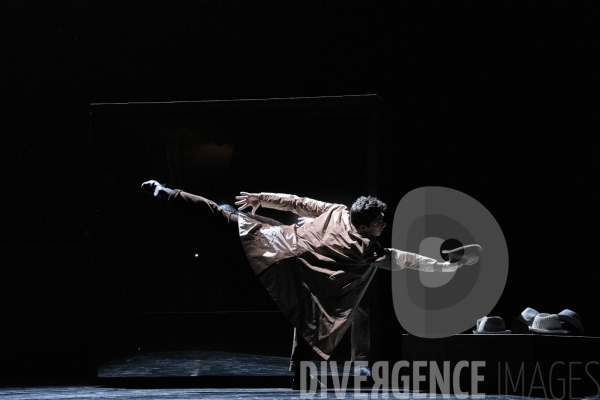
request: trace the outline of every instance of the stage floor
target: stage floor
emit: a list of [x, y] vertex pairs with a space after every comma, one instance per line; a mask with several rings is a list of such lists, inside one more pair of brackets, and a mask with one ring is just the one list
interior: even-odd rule
[[[288, 389], [237, 389], [233, 388], [227, 389], [127, 389], [92, 386], [50, 386], [46, 387], [28, 387], [0, 388], [0, 397], [4, 400], [14, 399], [25, 400], [64, 399], [199, 399], [213, 400], [226, 399], [285, 400], [301, 399], [301, 392]], [[355, 393], [351, 390], [347, 391], [344, 396], [330, 389], [324, 398], [319, 392], [312, 398], [343, 399], [355, 399]], [[485, 398], [491, 400], [517, 400], [538, 399], [515, 396], [502, 396], [486, 395]], [[396, 398], [390, 393], [385, 393], [385, 398], [382, 392], [373, 395], [368, 391], [363, 391], [370, 399]], [[433, 398], [440, 399], [445, 398], [440, 394], [433, 397], [427, 395], [426, 399]], [[407, 398], [411, 399], [424, 398], [421, 392], [420, 397], [416, 397], [412, 394]], [[458, 399], [452, 395], [444, 399]]]
[[179, 377], [202, 376], [287, 376], [292, 377], [293, 373], [289, 371], [289, 358], [263, 355], [217, 351], [171, 351], [167, 352], [157, 352], [141, 354], [112, 361], [98, 367], [98, 378], [146, 377]]
[[[256, 399], [261, 400], [306, 398], [301, 396], [301, 392], [290, 390], [293, 374], [289, 369], [289, 357], [282, 357], [220, 351], [167, 351], [141, 354], [112, 361], [98, 367], [98, 386], [31, 387], [0, 389], [0, 396], [4, 399]], [[347, 390], [344, 395], [337, 393], [331, 384], [326, 397], [321, 397], [320, 391], [313, 398], [342, 398], [347, 399], [356, 398], [352, 382], [348, 382]], [[379, 391], [373, 394], [368, 386], [360, 392], [373, 399], [394, 398], [393, 393]], [[532, 397], [502, 396], [492, 394], [484, 397], [491, 400], [506, 399], [537, 399]], [[413, 399], [422, 398], [427, 393], [411, 394], [406, 398]], [[344, 368], [343, 363], [338, 363], [338, 376], [342, 376]], [[427, 394], [426, 398], [444, 398], [440, 393], [432, 397]], [[450, 399], [458, 399], [454, 396], [444, 397]]]

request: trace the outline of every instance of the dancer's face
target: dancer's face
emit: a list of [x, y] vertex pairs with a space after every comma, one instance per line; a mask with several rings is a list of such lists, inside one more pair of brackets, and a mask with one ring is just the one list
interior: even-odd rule
[[371, 222], [369, 226], [363, 225], [360, 226], [359, 230], [361, 234], [369, 236], [373, 236], [377, 237], [380, 236], [386, 225], [383, 221], [384, 214], [382, 212], [376, 219]]

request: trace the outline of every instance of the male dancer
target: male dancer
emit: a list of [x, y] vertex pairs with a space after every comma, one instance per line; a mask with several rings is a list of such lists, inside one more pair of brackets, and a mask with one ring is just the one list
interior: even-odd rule
[[[383, 220], [387, 205], [374, 197], [359, 197], [349, 210], [344, 206], [286, 194], [241, 192], [236, 198], [239, 211], [228, 205], [220, 206], [210, 200], [177, 189], [173, 190], [152, 180], [142, 183], [142, 189], [158, 198], [190, 209], [216, 219], [225, 218], [230, 224], [237, 224], [242, 245], [253, 271], [276, 303], [295, 327], [294, 347], [290, 368], [295, 372], [294, 387], [299, 388], [299, 374], [300, 360], [310, 360], [311, 349], [324, 359], [328, 359], [357, 315], [356, 310], [377, 268], [396, 270], [408, 268], [431, 272], [452, 272], [464, 265], [474, 264], [478, 260], [481, 247], [477, 245], [464, 246], [448, 252], [450, 261], [444, 262], [395, 249], [381, 247], [377, 240], [386, 225]], [[315, 219], [303, 225], [283, 225], [279, 222], [254, 214], [260, 206], [293, 212], [302, 217]], [[251, 214], [241, 213], [250, 206]]]

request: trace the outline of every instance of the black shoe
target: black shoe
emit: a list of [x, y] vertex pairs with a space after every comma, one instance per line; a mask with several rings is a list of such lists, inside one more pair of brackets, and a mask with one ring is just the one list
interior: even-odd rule
[[479, 259], [479, 255], [482, 250], [481, 246], [475, 244], [463, 246], [452, 250], [443, 250], [442, 253], [448, 255], [450, 262], [454, 263], [458, 263], [462, 266], [463, 265], [471, 265], [476, 263]]
[[141, 186], [142, 190], [147, 193], [151, 194], [161, 200], [165, 200], [169, 197], [172, 192], [172, 190], [162, 185], [158, 182], [154, 180], [150, 180], [145, 182]]
[[235, 215], [242, 215], [247, 216], [247, 214], [243, 212], [240, 211], [234, 207], [228, 204], [223, 204], [218, 206], [226, 212], [229, 212]]
[[294, 377], [292, 381], [291, 389], [294, 390], [300, 390], [301, 388], [300, 383], [300, 379], [296, 377]]
[[354, 369], [354, 375], [357, 376], [371, 376], [371, 371], [369, 367], [367, 366], [361, 365], [359, 366], [355, 366]]

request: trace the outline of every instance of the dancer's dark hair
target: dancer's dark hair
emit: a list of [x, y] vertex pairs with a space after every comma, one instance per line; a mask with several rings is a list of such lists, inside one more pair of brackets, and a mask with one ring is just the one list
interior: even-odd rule
[[350, 216], [352, 224], [357, 228], [363, 225], [368, 226], [383, 212], [387, 211], [387, 205], [377, 198], [370, 196], [360, 196], [353, 204], [350, 210]]

